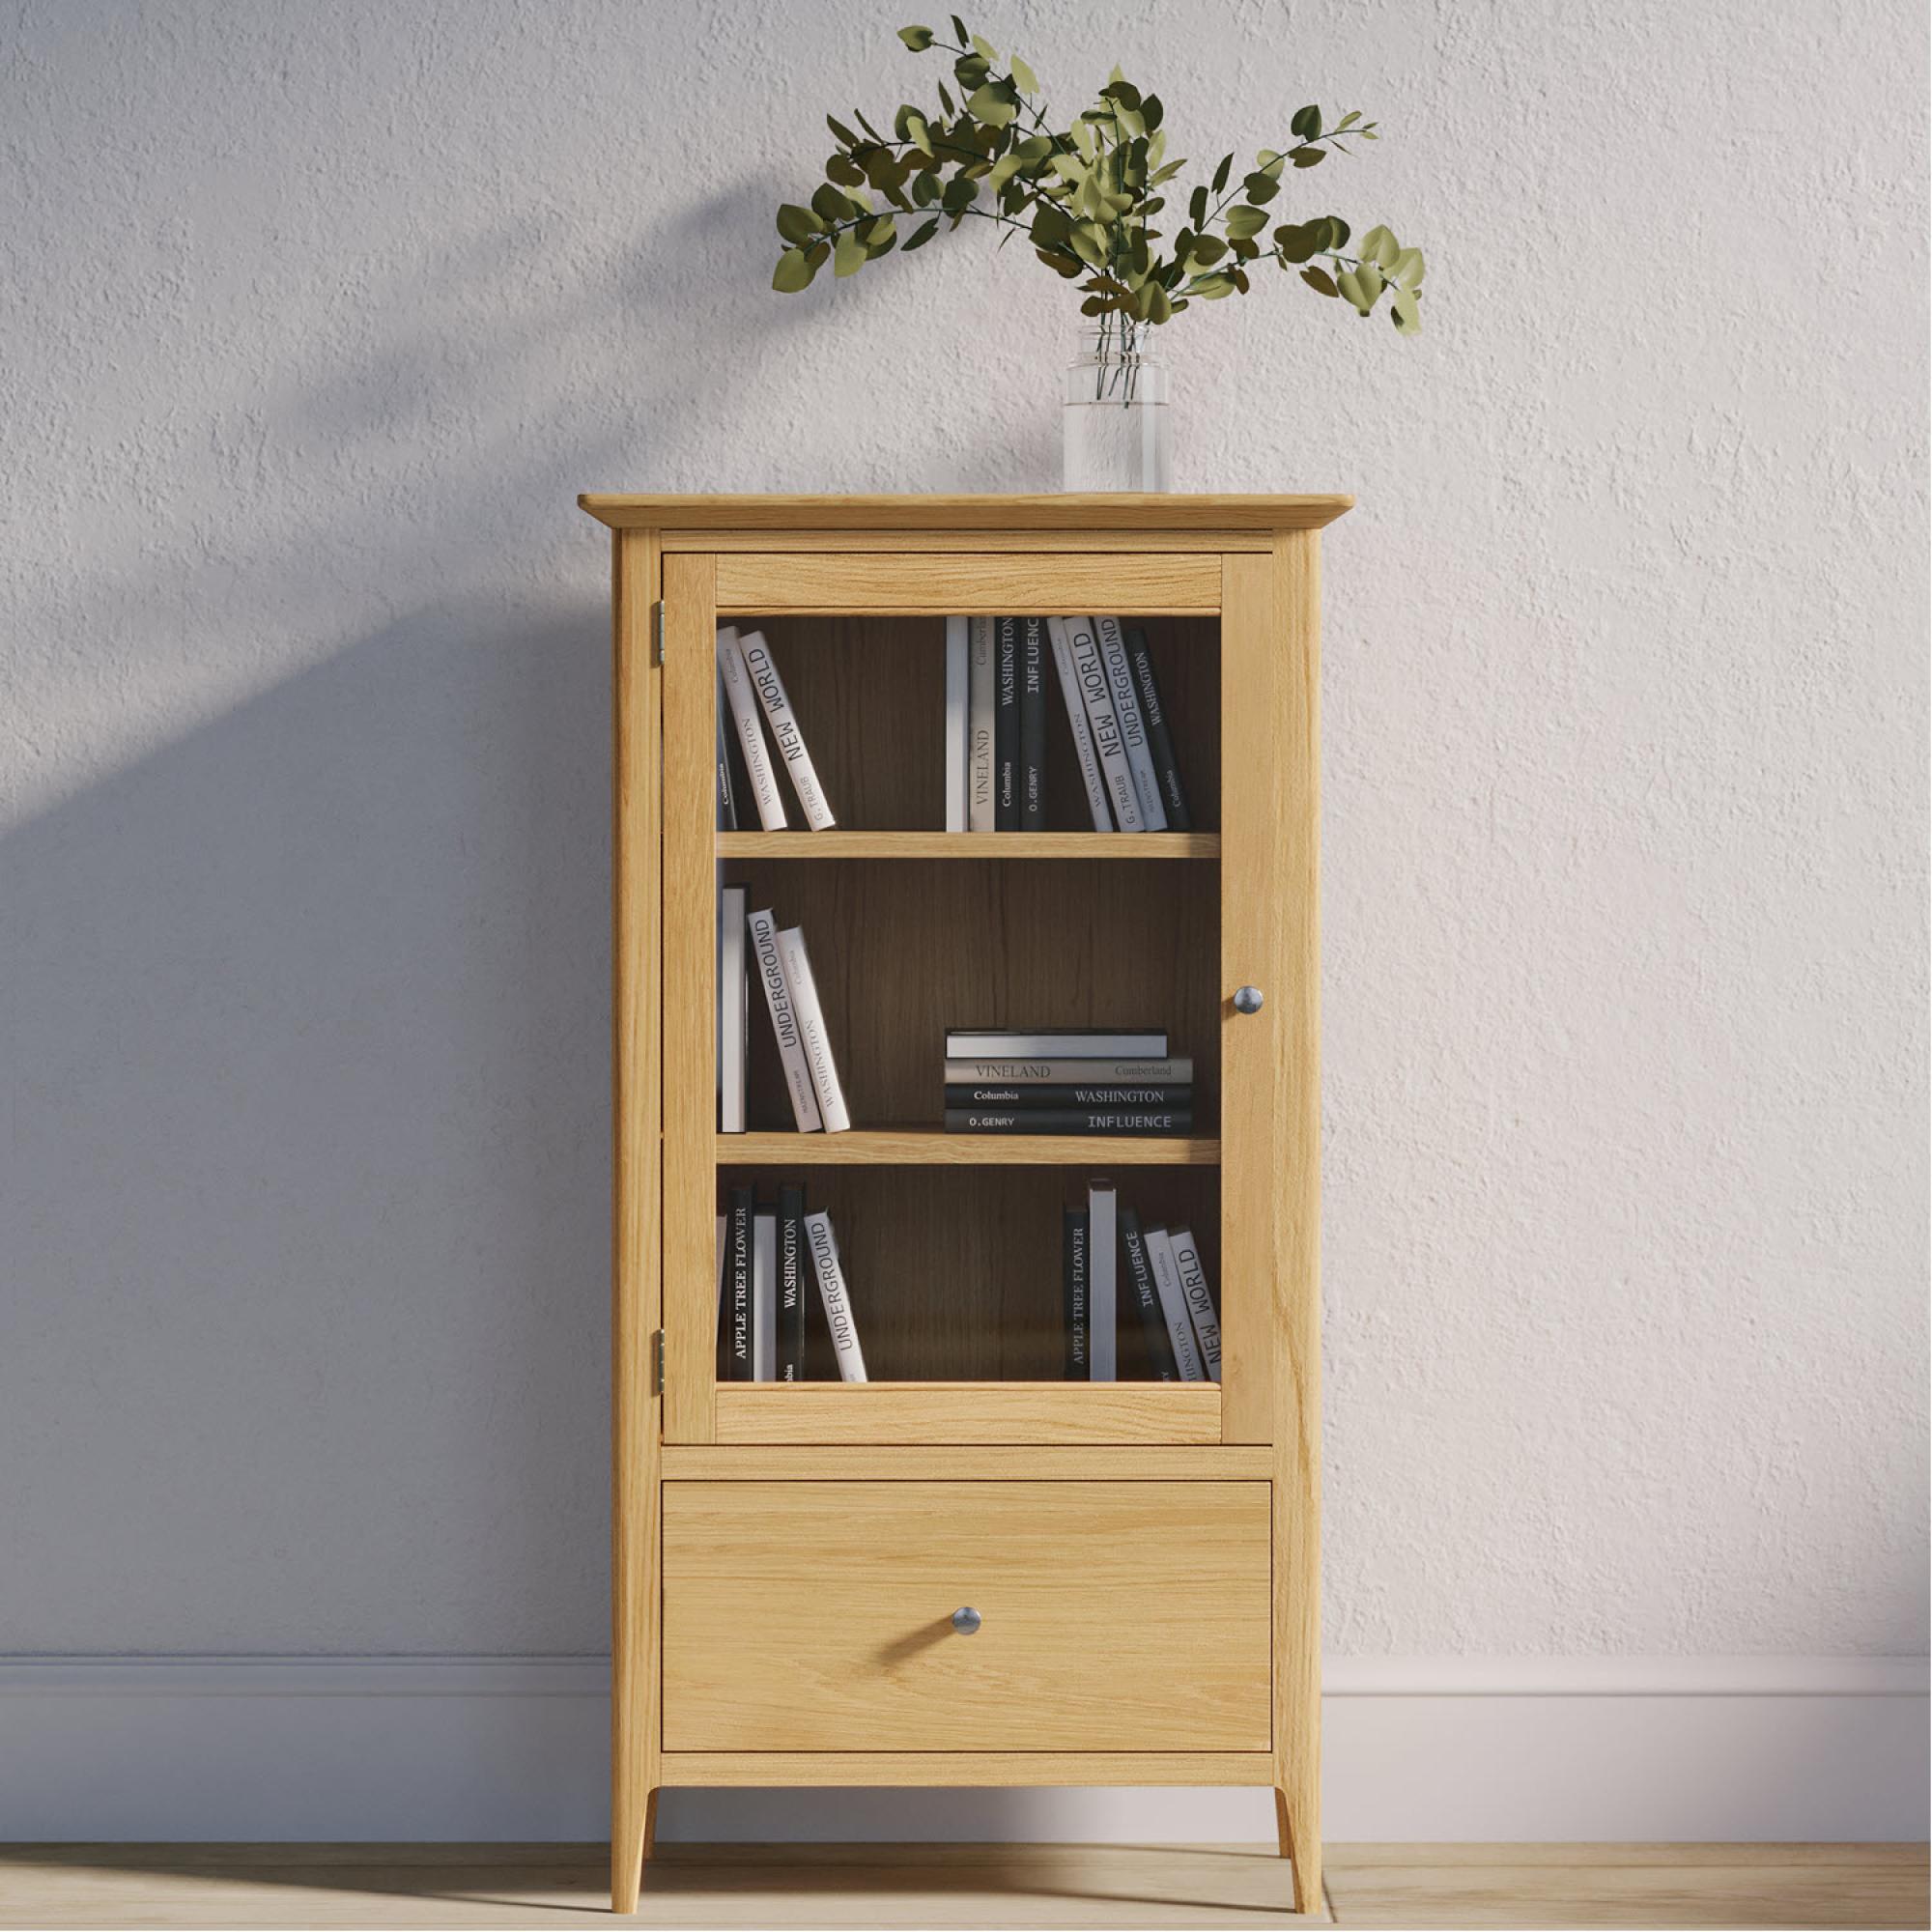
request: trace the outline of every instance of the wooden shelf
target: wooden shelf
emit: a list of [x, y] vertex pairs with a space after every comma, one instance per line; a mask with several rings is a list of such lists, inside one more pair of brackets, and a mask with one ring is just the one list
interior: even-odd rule
[[1215, 1138], [1129, 1136], [966, 1134], [931, 1128], [900, 1128], [835, 1133], [758, 1132], [716, 1135], [716, 1161], [721, 1166], [774, 1165], [1086, 1165], [1108, 1166], [1146, 1165], [1216, 1166], [1221, 1160], [1221, 1142]]
[[902, 860], [1211, 860], [1220, 857], [1220, 835], [1212, 833], [1107, 834], [1069, 832], [965, 834], [927, 832], [845, 832], [837, 831], [728, 832], [717, 834], [717, 851], [720, 858], [870, 859]]

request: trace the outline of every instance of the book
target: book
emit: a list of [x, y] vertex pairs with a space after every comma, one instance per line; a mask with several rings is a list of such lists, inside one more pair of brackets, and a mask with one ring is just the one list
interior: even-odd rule
[[717, 797], [715, 820], [717, 830], [737, 831], [738, 824], [732, 778], [732, 764], [730, 753], [730, 730], [727, 725], [728, 704], [721, 669], [717, 675], [715, 723], [716, 726]]
[[1059, 1058], [951, 1057], [946, 1060], [944, 1076], [948, 1086], [980, 1081], [1025, 1087], [1077, 1083], [1090, 1086], [1190, 1086], [1192, 1081], [1193, 1060], [1187, 1056], [1153, 1059], [1121, 1059], [1083, 1056]]
[[995, 826], [999, 832], [1014, 832], [1020, 828], [1019, 763], [1019, 617], [1003, 615], [996, 618], [994, 766], [995, 776]]
[[771, 1210], [754, 1210], [753, 1217], [753, 1380], [770, 1382], [776, 1378], [777, 1330], [777, 1216]]
[[1093, 619], [1078, 617], [1067, 619], [1069, 642], [1079, 688], [1092, 729], [1108, 803], [1118, 829], [1123, 833], [1138, 833], [1146, 830], [1120, 724], [1116, 713]]
[[725, 1346], [728, 1378], [736, 1381], [753, 1379], [752, 1329], [753, 1189], [744, 1186], [732, 1186], [727, 1197], [727, 1238], [729, 1250], [726, 1270], [727, 1310]]
[[746, 1090], [748, 994], [746, 968], [747, 919], [746, 914], [747, 888], [727, 885], [720, 892], [720, 932], [717, 968], [719, 1105], [719, 1130], [725, 1133], [746, 1132]]
[[799, 724], [763, 634], [754, 630], [739, 635], [739, 648], [753, 687], [763, 709], [777, 753], [792, 784], [809, 827], [813, 830], [833, 829], [837, 822], [808, 750]]
[[1182, 1292], [1169, 1236], [1165, 1229], [1149, 1229], [1145, 1235], [1145, 1243], [1174, 1358], [1181, 1380], [1207, 1380], [1204, 1359]]
[[1045, 674], [1046, 648], [1044, 620], [1037, 616], [1021, 617], [1019, 674], [1019, 830], [1030, 832], [1044, 831], [1046, 792], [1045, 764], [1047, 703]]
[[982, 1060], [1116, 1058], [1158, 1060], [1167, 1056], [1167, 1034], [1150, 1029], [1067, 1028], [1047, 1030], [949, 1029], [945, 1035], [947, 1060]]
[[804, 1223], [804, 1188], [798, 1183], [781, 1183], [778, 1196], [778, 1318], [777, 1380], [795, 1383], [804, 1380], [806, 1350], [806, 1306], [804, 1283], [807, 1261]]
[[996, 704], [996, 681], [994, 620], [989, 616], [969, 617], [969, 713], [968, 830], [973, 833], [991, 833], [996, 829], [994, 731]]
[[722, 1213], [717, 1216], [717, 1296], [714, 1311], [714, 1353], [723, 1365], [723, 1341], [725, 1330], [725, 1296], [729, 1217]]
[[1033, 1134], [1099, 1134], [1187, 1135], [1193, 1132], [1193, 1113], [1189, 1110], [1092, 1107], [989, 1109], [947, 1107], [944, 1111], [945, 1131]]
[[721, 626], [717, 635], [717, 657], [722, 679], [761, 827], [767, 831], [782, 830], [788, 825], [785, 810], [764, 738], [757, 697], [753, 692], [735, 626]]
[[1072, 654], [1068, 620], [1061, 617], [1047, 618], [1048, 638], [1094, 832], [1107, 833], [1114, 829], [1106, 783], [1100, 766]]
[[970, 753], [968, 619], [963, 616], [949, 616], [946, 620], [945, 690], [946, 694], [946, 774], [945, 827], [950, 834], [968, 831], [968, 798], [967, 772]]
[[1088, 1379], [1088, 1229], [1086, 1212], [1075, 1208], [1063, 1208], [1063, 1298], [1065, 1351], [1064, 1380]]
[[1132, 1208], [1121, 1208], [1118, 1218], [1129, 1296], [1139, 1317], [1149, 1358], [1151, 1379], [1172, 1382], [1180, 1378], [1137, 1214]]
[[1117, 1258], [1116, 1187], [1111, 1180], [1091, 1181], [1088, 1196], [1088, 1263], [1089, 1357], [1091, 1380], [1111, 1382], [1118, 1379], [1117, 1319]]
[[1119, 616], [1094, 616], [1094, 621], [1110, 696], [1119, 724], [1144, 825], [1148, 831], [1165, 831], [1168, 822]]
[[1177, 1227], [1169, 1233], [1177, 1271], [1208, 1378], [1218, 1383], [1221, 1379], [1221, 1331], [1217, 1313], [1197, 1244], [1188, 1227]]
[[943, 1101], [948, 1108], [1045, 1109], [1075, 1107], [1136, 1107], [1191, 1112], [1193, 1100], [1192, 1083], [1144, 1086], [1114, 1085], [947, 1083]]
[[822, 1211], [806, 1214], [804, 1222], [807, 1240], [841, 1380], [860, 1383], [867, 1379], [861, 1345], [850, 1307], [849, 1296], [829, 1215]]
[[779, 952], [826, 1132], [849, 1131], [851, 1125], [802, 930], [794, 926], [778, 934]]
[[810, 1132], [821, 1129], [822, 1118], [783, 964], [780, 958], [775, 916], [770, 909], [751, 914], [747, 923], [752, 954], [764, 991], [798, 1131]]
[[1132, 627], [1123, 634], [1127, 655], [1133, 673], [1155, 772], [1170, 829], [1182, 833], [1192, 829], [1192, 819], [1179, 771], [1170, 724], [1145, 633]]

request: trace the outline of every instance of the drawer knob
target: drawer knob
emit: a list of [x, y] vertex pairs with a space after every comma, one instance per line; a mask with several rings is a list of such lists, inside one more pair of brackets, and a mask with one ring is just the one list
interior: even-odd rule
[[980, 1613], [973, 1606], [962, 1606], [952, 1613], [951, 1621], [955, 1631], [968, 1635], [975, 1634], [980, 1629], [982, 1621]]
[[1246, 984], [1238, 988], [1234, 995], [1234, 1005], [1238, 1012], [1250, 1015], [1259, 1011], [1264, 1004], [1264, 994], [1260, 988], [1251, 984]]

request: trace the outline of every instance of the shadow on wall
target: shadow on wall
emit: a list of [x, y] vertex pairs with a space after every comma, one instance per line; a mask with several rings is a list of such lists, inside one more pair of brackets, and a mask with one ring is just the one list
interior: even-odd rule
[[7, 1276], [0, 1465], [35, 1471], [0, 1504], [10, 1580], [0, 1587], [0, 1650], [600, 1650], [605, 1642], [609, 1042], [608, 621], [600, 611], [531, 632], [486, 609], [446, 606], [412, 613], [0, 838], [0, 1051], [9, 1126], [0, 1233]]

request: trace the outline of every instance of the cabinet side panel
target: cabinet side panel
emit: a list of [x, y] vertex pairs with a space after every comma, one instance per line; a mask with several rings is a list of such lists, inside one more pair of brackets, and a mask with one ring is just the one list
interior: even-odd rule
[[696, 553], [664, 557], [664, 840], [663, 926], [665, 1381], [665, 1434], [668, 1440], [707, 1443], [714, 1440], [716, 1026], [715, 689], [715, 558]]
[[613, 539], [612, 1116], [612, 1888], [615, 1898], [635, 1900], [651, 1795], [659, 1783], [658, 1626], [655, 1580], [659, 1504], [659, 1425], [651, 1385], [651, 1337], [661, 1321], [660, 1187], [660, 933], [659, 675], [650, 663], [650, 611], [658, 587], [659, 553], [652, 532], [627, 529]]

